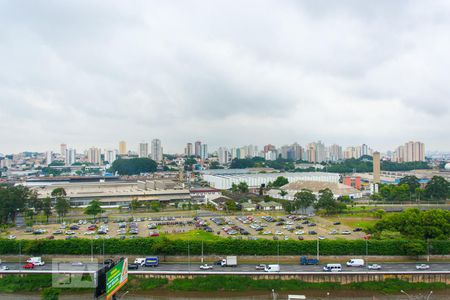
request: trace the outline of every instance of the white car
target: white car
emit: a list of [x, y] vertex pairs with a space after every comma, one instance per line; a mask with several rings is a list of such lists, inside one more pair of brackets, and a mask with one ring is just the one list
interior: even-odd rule
[[273, 233], [270, 231], [264, 231], [263, 234], [266, 235], [270, 235]]
[[349, 235], [352, 233], [350, 231], [346, 230], [345, 230], [340, 233], [343, 235]]
[[302, 230], [298, 230], [300, 231], [296, 231], [295, 234], [298, 235], [303, 235], [305, 232]]
[[2, 265], [1, 270], [9, 270], [9, 267], [7, 266], [3, 266]]
[[418, 264], [420, 265], [416, 265], [416, 269], [419, 270], [425, 270], [430, 269], [430, 266], [426, 264]]
[[8, 239], [12, 240], [16, 239], [16, 235], [9, 235]]
[[82, 262], [72, 262], [71, 265], [74, 266], [84, 266], [84, 263]]
[[275, 234], [278, 235], [282, 235], [285, 234], [281, 231], [276, 231]]
[[256, 270], [265, 270], [266, 266], [265, 264], [260, 264], [256, 266]]
[[200, 265], [200, 269], [202, 270], [206, 270], [213, 269], [213, 266], [212, 265], [204, 264], [202, 265]]
[[326, 238], [323, 236], [319, 236], [318, 239], [320, 240], [324, 240]]
[[381, 265], [375, 264], [370, 264], [372, 265], [368, 265], [368, 269], [371, 270], [380, 270], [382, 268]]

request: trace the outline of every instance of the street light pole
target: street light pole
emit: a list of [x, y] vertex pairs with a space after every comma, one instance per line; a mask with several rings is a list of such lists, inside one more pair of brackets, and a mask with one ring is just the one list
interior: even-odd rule
[[433, 294], [433, 290], [432, 292], [431, 290], [426, 299], [427, 300], [429, 300], [432, 294]]
[[401, 293], [405, 294], [408, 298], [409, 299], [411, 300], [412, 299], [410, 295], [403, 290], [400, 290]]
[[190, 244], [188, 240], [188, 269], [190, 273]]
[[319, 238], [317, 238], [317, 259], [319, 262], [320, 252], [320, 244], [319, 246], [320, 242], [319, 244]]
[[203, 239], [201, 245], [202, 246], [201, 251], [201, 256], [202, 254], [201, 258], [201, 262], [203, 265], [204, 261], [204, 257], [203, 244]]

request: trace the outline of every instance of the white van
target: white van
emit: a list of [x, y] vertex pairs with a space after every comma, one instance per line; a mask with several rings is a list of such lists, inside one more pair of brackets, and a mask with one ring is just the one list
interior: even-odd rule
[[363, 267], [365, 264], [364, 259], [351, 259], [345, 264], [349, 267]]
[[274, 265], [267, 265], [264, 270], [266, 272], [280, 272], [280, 265], [276, 264]]
[[342, 271], [342, 267], [341, 264], [327, 264], [323, 269], [324, 271], [331, 272], [340, 272]]
[[27, 260], [27, 263], [32, 263], [37, 266], [42, 266], [46, 263], [45, 262], [41, 260], [43, 259], [40, 257], [32, 257]]

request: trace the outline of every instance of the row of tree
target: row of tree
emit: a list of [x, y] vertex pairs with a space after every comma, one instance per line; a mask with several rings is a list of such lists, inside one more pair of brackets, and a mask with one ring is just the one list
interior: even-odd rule
[[390, 238], [395, 237], [404, 237], [412, 239], [445, 239], [447, 240], [450, 234], [450, 211], [438, 209], [423, 211], [416, 209], [409, 209], [399, 213], [385, 214], [380, 221], [375, 224], [372, 230], [375, 236], [383, 238], [384, 237]]
[[450, 198], [450, 183], [444, 178], [440, 176], [435, 176], [426, 184], [425, 188], [421, 188], [419, 180], [416, 176], [405, 176], [400, 180], [398, 185], [385, 184], [380, 186], [379, 193], [372, 196], [372, 199], [377, 200], [400, 201], [423, 200], [445, 200]]

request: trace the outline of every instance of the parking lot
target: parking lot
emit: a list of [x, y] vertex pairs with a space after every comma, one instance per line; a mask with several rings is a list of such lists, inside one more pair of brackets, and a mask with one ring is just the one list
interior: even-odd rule
[[32, 228], [22, 229], [12, 228], [5, 237], [23, 239], [56, 239], [89, 238], [95, 239], [102, 238], [116, 238], [155, 237], [161, 235], [176, 235], [197, 229], [207, 231], [216, 236], [243, 239], [258, 239], [289, 240], [334, 239], [338, 238], [353, 239], [363, 238], [366, 234], [358, 228], [353, 228], [313, 215], [306, 216], [292, 215], [249, 214], [227, 215], [216, 214], [216, 216], [206, 217], [173, 216], [155, 217], [143, 217], [131, 219], [110, 219], [106, 222], [98, 221], [94, 224], [85, 220], [80, 220], [74, 223], [66, 224], [57, 224], [33, 226]]

